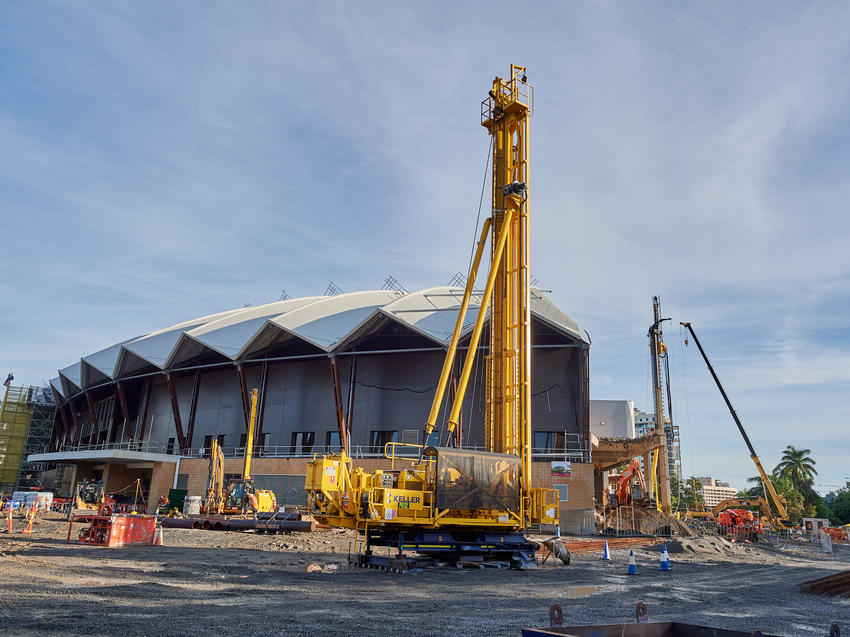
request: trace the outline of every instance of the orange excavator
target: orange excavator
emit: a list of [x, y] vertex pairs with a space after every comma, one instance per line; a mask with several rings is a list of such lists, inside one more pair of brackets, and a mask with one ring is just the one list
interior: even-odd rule
[[621, 474], [617, 484], [617, 500], [620, 505], [630, 504], [632, 499], [630, 488], [631, 483], [636, 479], [640, 487], [642, 493], [641, 497], [645, 497], [648, 491], [646, 482], [638, 459], [634, 459]]
[[745, 509], [735, 509], [731, 508], [720, 512], [718, 515], [718, 522], [723, 530], [723, 534], [730, 538], [741, 539], [746, 539], [750, 541], [757, 541], [758, 534], [763, 534], [763, 525], [760, 518], [754, 515], [752, 511]]

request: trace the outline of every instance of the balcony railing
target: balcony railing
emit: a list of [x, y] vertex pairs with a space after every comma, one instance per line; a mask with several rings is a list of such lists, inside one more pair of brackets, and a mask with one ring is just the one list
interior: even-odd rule
[[[165, 454], [187, 458], [202, 458], [209, 457], [210, 449], [203, 447], [186, 448], [181, 452], [176, 444], [159, 441], [143, 441], [131, 440], [122, 442], [81, 445], [64, 445], [57, 452], [100, 451], [120, 450], [143, 453]], [[532, 459], [539, 461], [564, 460], [576, 462], [590, 462], [590, 453], [588, 444], [582, 440], [578, 434], [573, 434], [563, 447], [532, 448]], [[316, 454], [325, 454], [339, 451], [338, 447], [333, 446], [317, 445], [310, 447], [286, 445], [255, 447], [254, 457], [290, 458], [309, 458]], [[385, 458], [384, 446], [360, 445], [351, 445], [350, 456], [355, 459]], [[245, 447], [220, 447], [225, 458], [244, 458]], [[395, 452], [396, 457], [418, 456], [418, 451], [400, 446]], [[475, 451], [486, 451], [483, 447], [465, 445], [464, 449]]]

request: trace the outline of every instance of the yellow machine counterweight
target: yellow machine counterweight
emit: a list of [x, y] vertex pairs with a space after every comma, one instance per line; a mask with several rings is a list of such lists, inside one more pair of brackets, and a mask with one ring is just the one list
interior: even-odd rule
[[[509, 557], [513, 566], [524, 567], [534, 564], [533, 545], [520, 534], [534, 524], [556, 526], [558, 518], [557, 491], [531, 486], [531, 381], [530, 292], [528, 222], [528, 129], [533, 110], [533, 89], [527, 82], [525, 68], [512, 65], [509, 79], [495, 78], [488, 96], [481, 104], [481, 122], [492, 137], [492, 210], [481, 231], [460, 308], [426, 424], [422, 446], [389, 442], [384, 449], [391, 468], [369, 472], [354, 466], [345, 448], [338, 454], [313, 457], [308, 466], [306, 484], [312, 514], [322, 523], [356, 529], [366, 537], [367, 547], [371, 544], [397, 545], [399, 552], [410, 547], [421, 553], [438, 554], [467, 551]], [[457, 448], [455, 432], [489, 309], [489, 352], [486, 358], [486, 411], [483, 425], [485, 452]], [[490, 236], [490, 263], [480, 305], [443, 435], [435, 431], [487, 242]]]

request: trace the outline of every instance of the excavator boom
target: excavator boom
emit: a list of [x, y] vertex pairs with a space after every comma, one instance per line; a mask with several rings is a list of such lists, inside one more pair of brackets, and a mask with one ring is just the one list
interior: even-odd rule
[[683, 326], [687, 328], [702, 356], [714, 381], [720, 392], [732, 416], [734, 421], [746, 444], [752, 459], [758, 471], [766, 491], [769, 495], [771, 501], [776, 509], [776, 517], [771, 513], [768, 505], [767, 512], [779, 527], [787, 527], [789, 519], [784, 500], [775, 490], [770, 479], [761, 462], [747, 434], [720, 381], [698, 339], [690, 322], [680, 322]]

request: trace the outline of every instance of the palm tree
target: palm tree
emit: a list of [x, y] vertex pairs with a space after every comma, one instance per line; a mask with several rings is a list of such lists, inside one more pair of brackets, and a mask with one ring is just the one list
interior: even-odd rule
[[761, 477], [761, 475], [747, 478], [746, 482], [756, 485], [746, 490], [747, 495], [751, 497], [766, 495]]
[[798, 449], [791, 445], [788, 445], [774, 471], [788, 478], [796, 489], [803, 495], [807, 503], [817, 497], [812, 487], [814, 479], [818, 472], [815, 468], [816, 462], [809, 456], [811, 449]]

